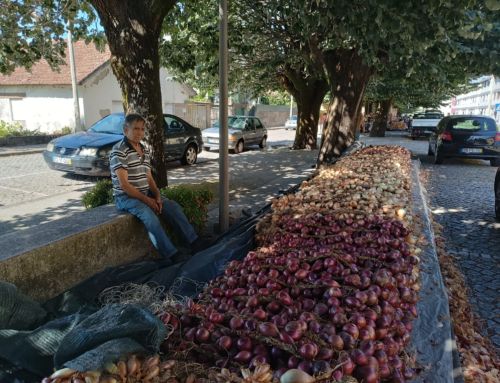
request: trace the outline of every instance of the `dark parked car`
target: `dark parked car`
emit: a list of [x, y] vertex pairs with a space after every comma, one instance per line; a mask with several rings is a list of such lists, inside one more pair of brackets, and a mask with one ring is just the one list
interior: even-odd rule
[[[81, 132], [60, 137], [51, 141], [44, 152], [44, 159], [51, 169], [59, 170], [71, 173], [94, 176], [109, 176], [109, 154], [114, 144], [123, 138], [124, 113], [117, 113], [108, 115], [93, 125], [85, 132]], [[168, 160], [180, 160], [183, 165], [191, 165], [196, 163], [198, 154], [202, 150], [203, 144], [200, 129], [193, 126], [176, 116], [165, 114], [164, 119], [165, 151]]]
[[496, 174], [494, 186], [495, 200], [495, 212], [497, 220], [500, 221], [500, 168], [498, 168]]
[[443, 118], [439, 123], [435, 132], [431, 134], [429, 141], [428, 154], [434, 156], [434, 163], [441, 164], [444, 159], [452, 157], [469, 158], [489, 160], [492, 166], [500, 166], [500, 130], [493, 118], [481, 115], [456, 115]]

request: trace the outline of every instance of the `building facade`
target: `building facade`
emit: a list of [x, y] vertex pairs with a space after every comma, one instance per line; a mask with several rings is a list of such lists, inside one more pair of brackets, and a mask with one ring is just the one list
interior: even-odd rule
[[461, 115], [468, 114], [483, 115], [487, 115], [495, 118], [498, 123], [500, 123], [500, 78], [493, 76], [484, 76], [475, 80], [473, 83], [477, 88], [471, 92], [457, 96], [456, 98], [452, 99], [450, 107], [450, 113]]
[[[69, 64], [60, 65], [59, 71], [53, 71], [47, 63], [43, 60], [35, 64], [30, 71], [18, 67], [11, 75], [0, 75], [0, 120], [20, 124], [26, 129], [50, 134], [60, 131], [64, 128], [75, 129], [75, 117]], [[93, 44], [86, 45], [83, 41], [77, 41], [74, 46], [81, 125], [77, 130], [87, 128], [106, 115], [116, 112], [123, 112], [122, 95], [118, 82], [111, 69], [109, 50], [97, 51]], [[162, 97], [162, 105], [164, 113], [173, 113], [202, 129], [210, 124], [210, 106], [187, 102], [196, 93], [192, 88], [176, 81], [172, 77], [165, 69], [160, 68], [160, 82]]]

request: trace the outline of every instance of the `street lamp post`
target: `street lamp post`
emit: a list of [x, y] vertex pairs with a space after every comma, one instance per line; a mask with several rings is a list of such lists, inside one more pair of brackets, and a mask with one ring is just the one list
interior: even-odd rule
[[79, 104], [77, 84], [76, 73], [76, 68], [74, 56], [74, 51], [72, 38], [71, 25], [72, 24], [68, 23], [68, 38], [67, 36], [70, 64], [71, 78], [72, 88], [72, 92], [74, 107], [75, 126], [74, 131], [76, 132], [81, 130], [81, 125]]
[[219, 7], [219, 105], [219, 192], [219, 228], [221, 232], [225, 232], [229, 226], [229, 188], [228, 165], [228, 43], [227, 0], [220, 0]]

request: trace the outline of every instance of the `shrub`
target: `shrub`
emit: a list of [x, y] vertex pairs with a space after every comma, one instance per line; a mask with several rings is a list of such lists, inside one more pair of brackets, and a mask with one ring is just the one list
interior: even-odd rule
[[41, 135], [43, 134], [37, 130], [32, 131], [24, 128], [20, 123], [16, 122], [8, 122], [0, 120], [0, 137], [28, 136]]
[[167, 188], [161, 190], [161, 194], [168, 199], [173, 200], [179, 203], [189, 221], [199, 233], [203, 229], [208, 215], [208, 206], [212, 201], [214, 197], [213, 192], [205, 185], [201, 184], [199, 185], [180, 185]]
[[53, 134], [56, 135], [65, 135], [72, 134], [73, 132], [73, 130], [68, 126], [64, 126], [62, 129], [54, 131]]
[[[180, 204], [189, 221], [199, 233], [203, 228], [208, 217], [208, 205], [212, 202], [214, 195], [209, 186], [205, 184], [197, 185], [179, 185], [162, 189], [161, 193], [163, 196]], [[94, 208], [106, 204], [113, 203], [112, 188], [112, 182], [108, 179], [97, 181], [95, 186], [91, 190], [84, 194], [82, 202], [87, 209]]]
[[108, 179], [104, 179], [98, 181], [94, 187], [89, 191], [85, 193], [82, 199], [83, 204], [87, 210], [89, 209], [108, 204], [113, 203], [112, 186], [112, 181]]

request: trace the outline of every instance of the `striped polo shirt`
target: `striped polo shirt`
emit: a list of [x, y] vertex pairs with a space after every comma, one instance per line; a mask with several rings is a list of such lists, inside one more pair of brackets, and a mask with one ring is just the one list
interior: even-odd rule
[[141, 144], [144, 155], [143, 159], [139, 154], [132, 146], [125, 136], [122, 140], [114, 145], [110, 154], [110, 168], [113, 187], [113, 195], [118, 196], [126, 194], [121, 187], [116, 173], [116, 169], [123, 168], [128, 171], [128, 179], [129, 183], [141, 192], [145, 194], [149, 191], [149, 185], [147, 179], [147, 172], [151, 168], [149, 151]]

